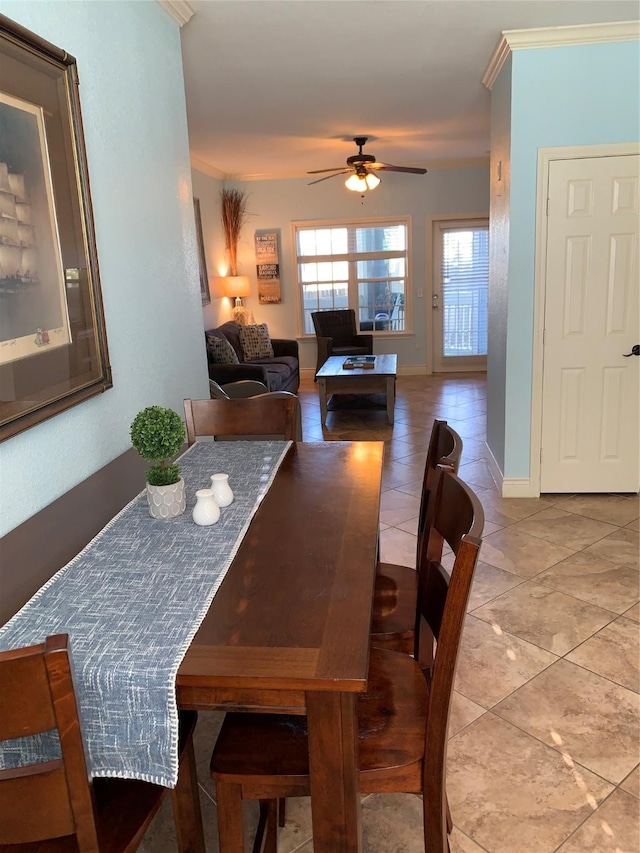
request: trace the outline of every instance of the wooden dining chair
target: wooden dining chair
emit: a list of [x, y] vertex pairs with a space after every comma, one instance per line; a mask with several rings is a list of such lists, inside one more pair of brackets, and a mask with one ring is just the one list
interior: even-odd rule
[[[359, 787], [360, 794], [395, 792], [423, 794], [425, 850], [429, 853], [447, 853], [450, 827], [445, 788], [445, 769], [448, 722], [455, 671], [470, 588], [479, 552], [484, 518], [482, 508], [475, 494], [457, 476], [444, 468], [438, 468], [433, 478], [434, 504], [432, 523], [420, 557], [420, 577], [415, 618], [419, 633], [423, 619], [435, 641], [434, 667], [424, 672], [414, 657], [385, 649], [371, 647], [367, 691], [357, 699]], [[306, 717], [229, 712], [226, 717], [212, 754], [211, 771], [216, 784], [220, 846], [227, 853], [243, 853], [242, 799], [261, 800], [264, 853], [275, 853], [277, 841], [277, 800], [283, 798], [310, 794]], [[442, 549], [442, 540], [447, 542], [456, 556], [450, 576], [438, 560], [431, 560], [429, 555]]]
[[296, 440], [299, 411], [299, 402], [295, 394], [284, 392], [276, 396], [269, 394], [243, 399], [206, 399], [200, 400], [184, 399], [184, 408], [188, 443], [190, 447], [199, 436], [251, 436], [255, 435], [281, 437], [285, 440]]
[[[125, 779], [89, 777], [74, 687], [68, 635], [50, 635], [43, 644], [0, 653], [0, 741], [25, 737], [51, 731], [57, 732], [60, 746], [60, 759], [0, 770], [0, 850], [12, 853], [123, 853], [136, 849], [168, 789], [151, 783]], [[180, 712], [179, 781], [172, 795], [179, 849], [185, 853], [205, 853], [193, 745], [193, 733], [197, 718], [196, 712]]]
[[[415, 617], [418, 582], [418, 574], [415, 568], [387, 563], [378, 563], [376, 575], [372, 622], [372, 642], [377, 646], [410, 654], [415, 654]], [[418, 520], [416, 568], [419, 564], [419, 557], [428, 521], [432, 486], [437, 466], [442, 465], [457, 473], [462, 455], [463, 443], [458, 433], [449, 426], [445, 420], [436, 419], [433, 423], [424, 471]]]

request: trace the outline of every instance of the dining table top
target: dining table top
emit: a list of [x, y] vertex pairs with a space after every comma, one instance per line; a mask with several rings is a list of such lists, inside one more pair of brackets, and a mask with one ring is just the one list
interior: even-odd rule
[[383, 442], [325, 442], [293, 444], [283, 459], [274, 480], [254, 516], [229, 569], [183, 659], [175, 679], [178, 704], [182, 707], [211, 707], [217, 699], [223, 704], [251, 707], [255, 700], [242, 701], [242, 690], [272, 691], [273, 707], [305, 708], [304, 691], [359, 692], [365, 690], [368, 666], [369, 638], [376, 560], [383, 453]]

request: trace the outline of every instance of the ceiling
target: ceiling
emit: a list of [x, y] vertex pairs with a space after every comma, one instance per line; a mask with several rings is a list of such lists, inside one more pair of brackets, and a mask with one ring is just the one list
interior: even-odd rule
[[364, 151], [395, 165], [444, 166], [455, 160], [488, 156], [490, 94], [481, 81], [503, 30], [638, 19], [640, 4], [633, 0], [189, 0], [195, 14], [181, 30], [191, 156], [194, 167], [218, 176], [241, 179], [301, 177], [309, 170], [342, 166], [347, 157], [357, 152], [351, 138], [360, 134], [371, 138]]

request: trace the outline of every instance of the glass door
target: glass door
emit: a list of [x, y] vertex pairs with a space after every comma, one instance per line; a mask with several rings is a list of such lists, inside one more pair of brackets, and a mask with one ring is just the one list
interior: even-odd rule
[[489, 221], [484, 217], [475, 219], [435, 222], [434, 243], [434, 262], [432, 304], [433, 358], [435, 372], [486, 371], [488, 287], [489, 256], [488, 251]]

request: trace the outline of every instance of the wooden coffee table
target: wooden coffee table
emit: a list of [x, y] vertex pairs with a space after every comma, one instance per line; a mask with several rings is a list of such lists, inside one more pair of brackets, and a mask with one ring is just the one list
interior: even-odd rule
[[335, 394], [364, 394], [385, 393], [388, 419], [390, 424], [394, 423], [395, 390], [397, 366], [397, 355], [393, 354], [375, 355], [375, 363], [373, 368], [344, 369], [345, 356], [333, 356], [328, 359], [316, 374], [318, 385], [322, 426], [326, 424], [328, 396]]

